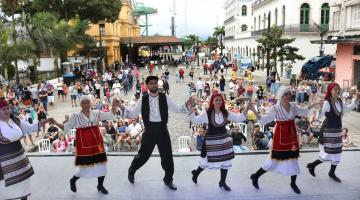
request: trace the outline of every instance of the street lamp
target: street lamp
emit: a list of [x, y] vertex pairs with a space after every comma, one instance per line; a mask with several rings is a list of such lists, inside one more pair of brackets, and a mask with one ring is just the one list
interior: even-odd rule
[[100, 55], [100, 72], [103, 73], [104, 68], [103, 64], [103, 60], [102, 59], [104, 51], [103, 47], [104, 45], [105, 47], [105, 43], [103, 46], [102, 35], [103, 36], [105, 32], [105, 24], [103, 23], [99, 23], [99, 39]]

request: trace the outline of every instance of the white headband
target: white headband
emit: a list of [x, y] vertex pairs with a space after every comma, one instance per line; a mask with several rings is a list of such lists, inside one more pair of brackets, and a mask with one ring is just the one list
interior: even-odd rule
[[284, 94], [288, 92], [292, 92], [291, 91], [290, 87], [286, 86], [280, 86], [277, 93], [277, 98], [280, 103], [280, 101], [281, 99]]
[[91, 97], [88, 95], [82, 95], [80, 98], [80, 103], [83, 101], [87, 100], [91, 101]]

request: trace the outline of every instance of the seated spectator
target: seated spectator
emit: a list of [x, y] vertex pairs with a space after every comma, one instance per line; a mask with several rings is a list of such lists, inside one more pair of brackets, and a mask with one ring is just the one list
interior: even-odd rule
[[250, 151], [249, 150], [246, 146], [246, 142], [247, 140], [245, 136], [240, 131], [239, 127], [237, 126], [236, 126], [232, 129], [231, 134], [231, 135], [233, 142], [233, 148], [235, 153], [246, 151]]
[[123, 147], [126, 139], [127, 139], [128, 135], [127, 137], [127, 128], [123, 122], [124, 121], [120, 120], [117, 123], [117, 127], [118, 141], [121, 145], [121, 147]]
[[343, 128], [342, 133], [342, 139], [343, 147], [346, 148], [350, 147], [351, 144], [348, 132], [348, 129], [347, 128]]
[[111, 145], [114, 151], [115, 151], [116, 137], [116, 133], [117, 133], [114, 126], [112, 121], [110, 119], [107, 123], [106, 129], [106, 133], [111, 136]]
[[141, 126], [137, 121], [137, 119], [132, 119], [132, 123], [128, 126], [128, 136], [126, 140], [129, 145], [131, 149], [133, 146], [131, 142], [133, 140], [135, 140], [137, 147], [140, 143], [141, 136], [142, 130], [143, 130]]
[[49, 128], [47, 129], [47, 133], [45, 134], [44, 139], [49, 139], [52, 145], [53, 143], [53, 142], [59, 138], [59, 130], [58, 128], [54, 126], [54, 124], [50, 122], [49, 124]]
[[53, 143], [57, 143], [53, 146], [55, 146], [55, 152], [66, 152], [68, 146], [68, 142], [65, 137], [65, 134], [60, 134], [59, 138], [61, 138], [55, 142]]
[[[307, 136], [307, 145], [310, 145], [310, 143], [314, 136], [313, 135], [313, 134], [310, 129], [310, 125], [309, 120], [305, 117], [301, 117], [301, 119], [297, 121], [296, 126], [297, 124], [297, 129], [300, 134], [301, 137], [305, 135]], [[300, 146], [302, 142], [300, 139]]]
[[252, 134], [253, 144], [253, 148], [257, 150], [267, 150], [268, 148], [268, 141], [265, 136], [265, 133], [260, 131], [260, 127], [257, 123], [254, 127], [254, 130]]
[[201, 151], [204, 141], [205, 137], [205, 129], [202, 127], [201, 127], [197, 128], [197, 129], [195, 137], [196, 135], [196, 150]]

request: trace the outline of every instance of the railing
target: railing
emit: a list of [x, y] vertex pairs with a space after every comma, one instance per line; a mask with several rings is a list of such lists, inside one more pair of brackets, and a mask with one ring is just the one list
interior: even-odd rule
[[234, 38], [234, 36], [228, 36], [223, 39], [225, 40], [233, 40]]
[[225, 25], [235, 20], [235, 18], [236, 17], [232, 16], [231, 17], [227, 19], [224, 21], [224, 25]]
[[[291, 25], [279, 26], [277, 27], [281, 29], [282, 29], [284, 33], [297, 33], [316, 32], [320, 33], [321, 31], [321, 30], [318, 26], [314, 25], [307, 25], [293, 24], [289, 24]], [[267, 29], [263, 29], [259, 30], [253, 31], [251, 33], [251, 36], [258, 36], [267, 31], [269, 30]], [[327, 28], [324, 26], [322, 26], [322, 28]]]

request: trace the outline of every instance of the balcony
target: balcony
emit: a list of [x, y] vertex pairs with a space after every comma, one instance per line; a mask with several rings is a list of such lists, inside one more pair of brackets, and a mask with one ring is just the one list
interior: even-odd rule
[[236, 19], [234, 18], [236, 17], [232, 16], [224, 21], [224, 25], [229, 24], [229, 23], [234, 21]]
[[[277, 27], [282, 29], [284, 33], [320, 33], [322, 28], [323, 29], [328, 29], [328, 24], [327, 26], [323, 25], [321, 26], [321, 30], [320, 28], [315, 25], [307, 25], [293, 24], [289, 24], [291, 25], [279, 26]], [[253, 31], [251, 32], [251, 36], [260, 36], [262, 33], [267, 31], [267, 29], [260, 29], [262, 30]]]
[[234, 36], [227, 36], [223, 39], [226, 40], [233, 40], [234, 38]]
[[255, 9], [265, 4], [270, 1], [272, 0], [257, 0], [252, 4], [252, 8]]

